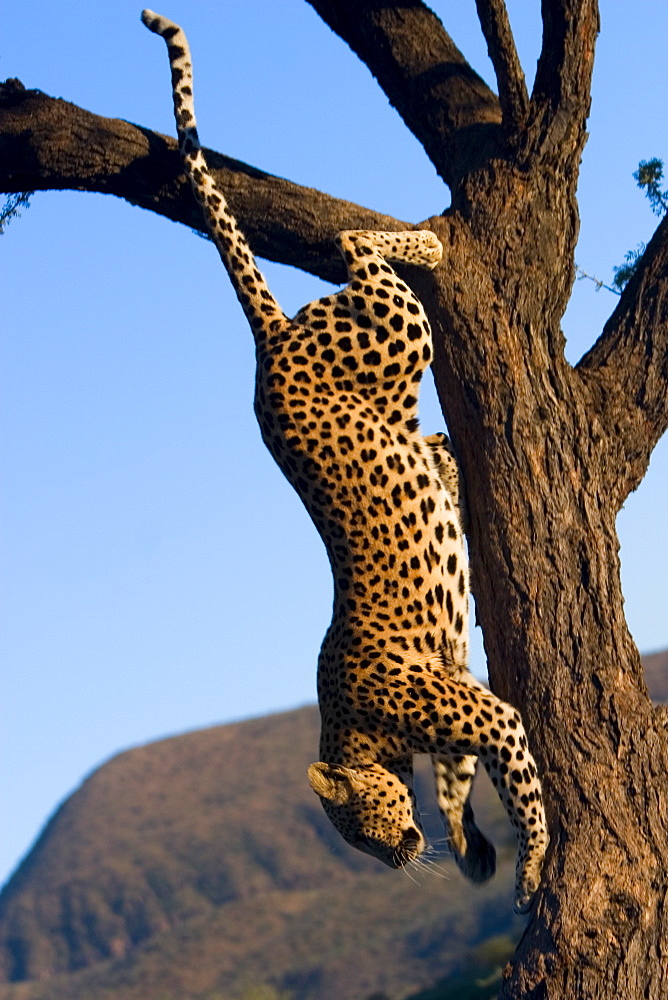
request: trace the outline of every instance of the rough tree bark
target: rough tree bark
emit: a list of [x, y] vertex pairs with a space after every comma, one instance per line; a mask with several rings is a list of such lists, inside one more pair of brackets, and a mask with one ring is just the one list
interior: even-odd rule
[[[484, 635], [492, 688], [521, 709], [542, 771], [552, 839], [545, 875], [526, 933], [507, 972], [501, 998], [665, 1000], [668, 993], [668, 745], [664, 716], [648, 699], [638, 654], [624, 620], [615, 518], [624, 500], [643, 478], [653, 447], [668, 425], [668, 222], [662, 222], [599, 340], [574, 368], [566, 362], [560, 323], [572, 288], [578, 219], [575, 191], [585, 134], [598, 16], [596, 0], [543, 0], [544, 44], [532, 93], [528, 95], [503, 0], [477, 0], [478, 13], [497, 78], [499, 97], [472, 70], [435, 15], [418, 0], [308, 0], [323, 19], [365, 62], [452, 191], [452, 208], [426, 221], [444, 241], [445, 261], [433, 275], [413, 278], [435, 327], [436, 375], [447, 421], [463, 467], [471, 522], [469, 540], [477, 611]], [[121, 121], [104, 119], [10, 81], [0, 92], [0, 189], [8, 192], [52, 188], [106, 191], [200, 229], [201, 221], [181, 173], [174, 141]], [[209, 156], [256, 253], [338, 281], [343, 275], [328, 241], [339, 228], [405, 228], [406, 223], [312, 191], [213, 153]]]

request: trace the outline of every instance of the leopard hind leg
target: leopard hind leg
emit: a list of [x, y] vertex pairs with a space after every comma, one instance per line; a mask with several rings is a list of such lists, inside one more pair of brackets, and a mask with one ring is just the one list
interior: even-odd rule
[[386, 261], [406, 263], [429, 269], [435, 268], [441, 259], [443, 250], [441, 242], [435, 234], [427, 230], [413, 230], [398, 232], [392, 232], [357, 230], [346, 230], [338, 233], [335, 241], [352, 275], [357, 275], [358, 265], [363, 265], [366, 258], [377, 254]]
[[424, 437], [424, 442], [428, 446], [432, 464], [442, 484], [449, 494], [455, 506], [462, 531], [466, 531], [468, 524], [468, 519], [459, 467], [455, 453], [449, 438], [444, 432], [439, 432]]
[[476, 883], [484, 882], [494, 875], [496, 868], [496, 853], [494, 848], [477, 826], [470, 800], [471, 788], [478, 761], [475, 755], [432, 755], [432, 761], [438, 805], [446, 830], [448, 844], [458, 867], [467, 878]]

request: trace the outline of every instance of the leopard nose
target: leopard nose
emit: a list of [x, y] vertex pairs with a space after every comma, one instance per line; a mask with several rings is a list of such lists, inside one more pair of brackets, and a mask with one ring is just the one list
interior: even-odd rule
[[412, 858], [416, 856], [420, 853], [423, 838], [419, 831], [415, 827], [404, 832], [401, 845], [402, 851], [407, 855]]

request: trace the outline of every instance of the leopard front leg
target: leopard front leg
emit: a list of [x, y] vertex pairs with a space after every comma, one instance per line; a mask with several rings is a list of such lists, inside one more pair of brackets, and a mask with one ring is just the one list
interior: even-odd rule
[[510, 705], [494, 699], [492, 704], [483, 714], [492, 714], [492, 723], [489, 729], [478, 732], [477, 755], [485, 767], [505, 807], [518, 838], [518, 855], [516, 865], [516, 893], [514, 906], [517, 913], [527, 912], [531, 905], [532, 898], [539, 885], [543, 862], [549, 841], [542, 799], [542, 793], [535, 762], [528, 749], [526, 734], [519, 713]]
[[434, 676], [431, 670], [415, 665], [396, 682], [396, 699], [403, 702], [404, 710], [387, 719], [386, 728], [414, 752], [426, 752], [436, 756], [476, 755], [484, 765], [516, 831], [518, 842], [516, 877], [515, 910], [521, 914], [529, 909], [532, 897], [538, 887], [544, 858], [549, 840], [535, 762], [528, 749], [526, 736], [519, 712], [480, 686]]
[[471, 788], [479, 759], [474, 755], [458, 755], [432, 755], [432, 761], [438, 805], [446, 828], [448, 845], [461, 872], [473, 882], [480, 883], [492, 878], [496, 869], [496, 851], [477, 826], [470, 800]]

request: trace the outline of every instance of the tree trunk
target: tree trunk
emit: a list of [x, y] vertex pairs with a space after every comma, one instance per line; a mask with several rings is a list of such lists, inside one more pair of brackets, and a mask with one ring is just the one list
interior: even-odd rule
[[522, 178], [520, 195], [512, 168], [497, 163], [492, 184], [473, 204], [484, 204], [483, 239], [472, 241], [470, 219], [461, 237], [461, 220], [455, 212], [446, 231], [440, 219], [429, 221], [452, 250], [451, 271], [437, 274], [438, 288], [421, 290], [434, 322], [437, 382], [466, 483], [473, 588], [494, 691], [521, 709], [543, 781], [552, 840], [542, 886], [527, 930], [507, 975], [499, 999], [610, 1000], [616, 997], [665, 999], [668, 993], [667, 861], [668, 749], [662, 711], [654, 709], [647, 695], [639, 657], [624, 620], [615, 518], [626, 492], [619, 487], [622, 468], [614, 468], [615, 425], [625, 423], [624, 398], [605, 414], [613, 426], [602, 427], [589, 372], [571, 368], [564, 359], [561, 333], [550, 325], [572, 280], [572, 246], [578, 233], [570, 205], [533, 217], [533, 246], [545, 255], [537, 269], [507, 237], [504, 205], [540, 203], [549, 194], [538, 173], [531, 192]]

